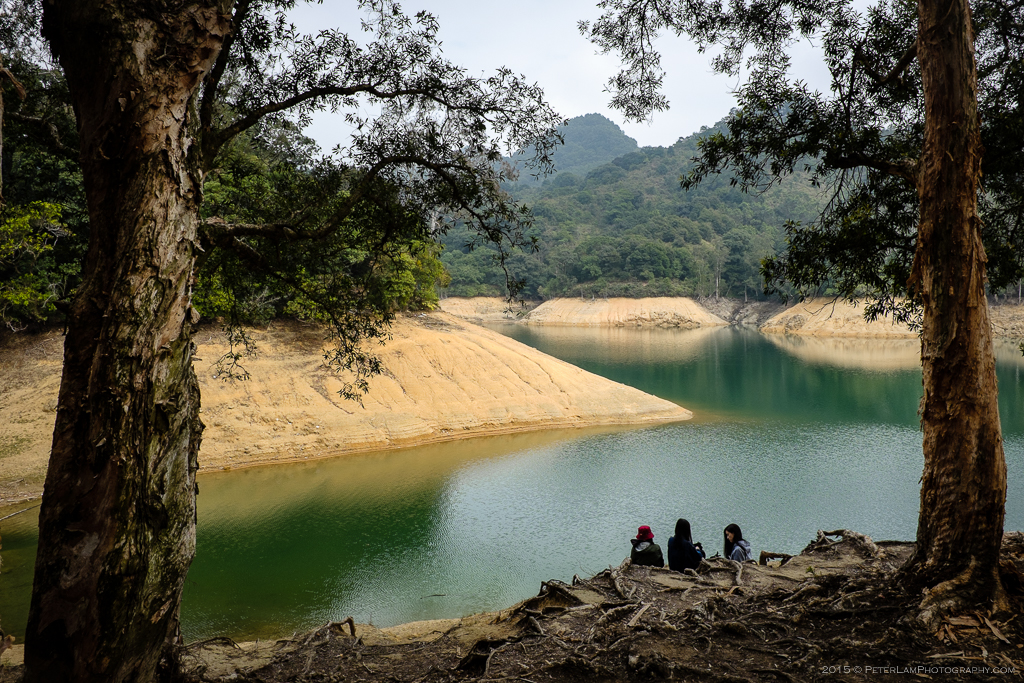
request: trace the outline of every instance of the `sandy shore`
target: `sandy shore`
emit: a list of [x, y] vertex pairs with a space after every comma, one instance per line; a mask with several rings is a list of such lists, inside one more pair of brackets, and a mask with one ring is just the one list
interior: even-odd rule
[[[879, 339], [918, 339], [917, 332], [885, 318], [869, 323], [863, 319], [863, 303], [855, 305], [825, 297], [812, 299], [787, 307], [777, 302], [728, 299], [708, 300], [702, 304], [688, 298], [652, 298], [630, 299], [620, 298], [585, 300], [576, 298], [554, 299], [542, 303], [526, 302], [510, 309], [505, 299], [494, 297], [463, 298], [453, 297], [440, 301], [442, 310], [462, 319], [474, 322], [516, 322], [534, 325], [549, 325], [587, 327], [660, 327], [705, 328], [730, 324], [753, 325], [766, 334], [817, 337]], [[994, 336], [1004, 339], [1024, 340], [1024, 305], [1004, 303], [989, 306]]]
[[[393, 339], [379, 351], [388, 372], [372, 380], [362, 406], [337, 396], [343, 380], [322, 365], [322, 334], [317, 328], [280, 322], [254, 333], [259, 355], [243, 363], [253, 377], [248, 381], [225, 381], [217, 377], [214, 361], [227, 351], [218, 328], [199, 333], [196, 369], [202, 392], [202, 417], [206, 426], [199, 458], [203, 470], [302, 460], [493, 434], [540, 429], [654, 423], [690, 419], [691, 413], [675, 404], [587, 372], [489, 330], [438, 313], [401, 317], [393, 327]], [[32, 338], [20, 338], [0, 353], [0, 424], [6, 425], [0, 445], [0, 504], [16, 502], [40, 495], [54, 422], [63, 340], [57, 332]]]
[[[343, 401], [336, 395], [342, 381], [321, 363], [322, 335], [313, 327], [278, 322], [256, 334], [260, 357], [244, 362], [254, 378], [248, 382], [227, 382], [215, 377], [214, 361], [227, 350], [216, 327], [200, 332], [196, 368], [203, 394], [205, 431], [201, 455], [201, 468], [211, 469], [300, 460], [513, 431], [612, 424], [635, 424], [686, 419], [690, 413], [674, 404], [590, 374], [464, 320], [487, 322], [515, 320], [530, 324], [588, 327], [669, 327], [710, 329], [727, 323], [692, 300], [679, 298], [585, 300], [559, 299], [523, 309], [524, 315], [511, 316], [501, 298], [447, 299], [440, 302], [447, 313], [402, 317], [394, 327], [394, 338], [381, 352], [389, 373], [374, 379], [363, 405]], [[63, 341], [58, 331], [42, 335], [10, 337], [0, 355], [0, 505], [37, 497], [41, 491], [55, 414]], [[919, 364], [915, 332], [886, 320], [865, 323], [862, 307], [823, 298], [797, 304], [775, 315], [759, 328], [780, 344], [810, 359], [832, 358], [841, 339], [904, 343], [900, 367]], [[1006, 304], [990, 307], [998, 352], [1018, 357], [1017, 342], [1024, 337], [1024, 306]], [[858, 354], [874, 355], [877, 348], [858, 349]]]
[[916, 339], [918, 334], [905, 325], [893, 322], [890, 318], [880, 318], [872, 322], [864, 321], [864, 302], [855, 305], [839, 300], [828, 298], [815, 298], [797, 304], [772, 317], [758, 329], [767, 334], [786, 334], [810, 336], [879, 338], [892, 339]]
[[514, 320], [536, 325], [597, 326], [651, 326], [684, 328], [688, 329], [711, 326], [720, 326], [730, 324], [689, 298], [658, 297], [637, 299], [623, 298], [595, 299], [561, 298], [549, 300], [535, 306], [531, 301], [523, 307], [513, 307], [512, 312], [502, 298], [451, 298], [440, 301], [442, 310], [467, 320], [482, 321]]
[[487, 322], [516, 322], [521, 321], [541, 302], [533, 301], [525, 301], [517, 303], [510, 303], [501, 297], [451, 297], [440, 300], [439, 305], [441, 311], [474, 323]]

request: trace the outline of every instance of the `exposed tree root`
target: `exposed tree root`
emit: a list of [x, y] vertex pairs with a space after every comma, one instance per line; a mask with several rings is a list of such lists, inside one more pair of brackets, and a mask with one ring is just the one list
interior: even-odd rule
[[[913, 548], [908, 544], [877, 544], [861, 535], [842, 530], [821, 533], [805, 553], [768, 567], [719, 559], [703, 563], [697, 572], [681, 573], [624, 563], [585, 580], [576, 577], [571, 585], [555, 581], [544, 582], [538, 595], [494, 616], [470, 618], [442, 634], [418, 641], [399, 641], [366, 626], [358, 639], [335, 623], [274, 647], [281, 648], [266, 665], [217, 669], [212, 663], [190, 670], [189, 681], [244, 681], [251, 683], [334, 681], [449, 683], [497, 681], [533, 683], [685, 680], [727, 683], [881, 680], [869, 667], [910, 667], [944, 681], [1014, 680], [1013, 671], [1024, 672], [1024, 619], [1011, 615], [972, 611], [942, 618], [935, 628], [925, 629], [917, 616], [920, 596], [903, 593], [893, 578]], [[1005, 548], [1003, 558], [1017, 573], [1024, 569], [1024, 539]], [[215, 646], [238, 654], [231, 640], [191, 645], [206, 654]], [[927, 673], [939, 666], [941, 676]]]

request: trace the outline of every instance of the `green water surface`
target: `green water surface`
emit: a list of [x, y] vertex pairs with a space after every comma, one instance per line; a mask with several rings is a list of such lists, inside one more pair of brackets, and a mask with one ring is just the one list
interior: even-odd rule
[[[541, 581], [593, 574], [624, 559], [638, 524], [652, 525], [658, 542], [665, 543], [678, 516], [689, 518], [695, 535], [712, 553], [721, 549], [721, 528], [736, 521], [757, 551], [798, 552], [821, 529], [848, 527], [881, 539], [911, 539], [915, 536], [922, 457], [917, 412], [921, 391], [918, 341], [824, 340], [770, 337], [739, 328], [688, 331], [626, 328], [540, 328], [508, 324], [498, 331], [588, 370], [679, 403], [694, 411], [692, 421], [655, 427], [557, 431], [482, 438], [383, 453], [201, 476], [196, 558], [187, 580], [182, 608], [183, 629], [189, 640], [225, 634], [238, 639], [278, 636], [349, 616], [380, 626], [502, 608], [536, 593]], [[1006, 529], [1024, 529], [1024, 412], [1020, 353], [1008, 345], [999, 349], [1000, 402], [1009, 471]], [[19, 636], [26, 616], [35, 541], [33, 512], [0, 523], [4, 546], [0, 606], [3, 628]]]

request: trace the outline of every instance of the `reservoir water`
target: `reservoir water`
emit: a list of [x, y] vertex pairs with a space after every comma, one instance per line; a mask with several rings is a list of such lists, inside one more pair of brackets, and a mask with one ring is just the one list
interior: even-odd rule
[[[721, 550], [723, 526], [736, 521], [756, 551], [799, 552], [819, 529], [851, 528], [879, 539], [914, 539], [922, 458], [917, 412], [921, 391], [918, 341], [777, 338], [738, 328], [687, 331], [662, 329], [537, 327], [510, 325], [495, 328], [543, 351], [594, 372], [684, 405], [696, 415], [691, 421], [654, 427], [551, 431], [479, 439], [298, 464], [201, 475], [197, 551], [182, 601], [182, 626], [188, 641], [223, 634], [239, 639], [270, 638], [346, 617], [380, 626], [502, 608], [538, 592], [540, 581], [590, 575], [624, 559], [638, 524], [651, 524], [657, 541], [664, 545], [678, 516], [689, 518], [695, 536], [711, 554]], [[997, 349], [1001, 413], [1009, 472], [1006, 529], [1024, 529], [1024, 393], [1020, 352], [1007, 342]], [[0, 522], [3, 545], [0, 585], [0, 625], [20, 638], [26, 617], [36, 536], [34, 511]]]

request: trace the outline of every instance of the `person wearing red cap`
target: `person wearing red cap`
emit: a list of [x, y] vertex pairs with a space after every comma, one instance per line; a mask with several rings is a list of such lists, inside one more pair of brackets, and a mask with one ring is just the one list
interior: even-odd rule
[[638, 532], [635, 538], [631, 540], [632, 548], [630, 557], [632, 564], [660, 567], [664, 567], [664, 561], [661, 548], [653, 542], [654, 534], [649, 526], [643, 525], [638, 528]]

